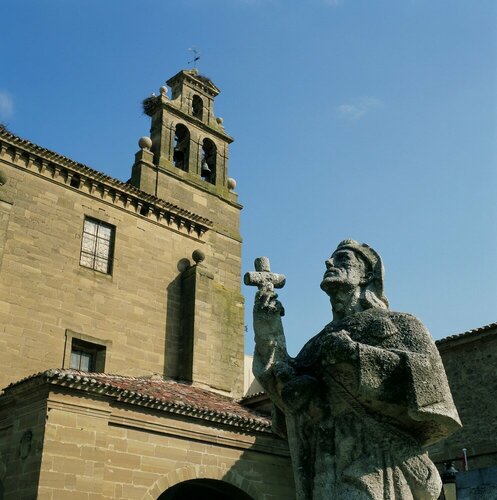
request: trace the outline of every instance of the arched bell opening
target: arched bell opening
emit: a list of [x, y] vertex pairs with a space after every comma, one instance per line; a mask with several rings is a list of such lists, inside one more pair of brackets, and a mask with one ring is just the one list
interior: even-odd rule
[[204, 139], [202, 146], [201, 173], [201, 178], [205, 181], [215, 185], [216, 182], [216, 172], [217, 154], [217, 150], [216, 146], [212, 140], [208, 139]]
[[190, 140], [190, 134], [188, 128], [182, 124], [178, 124], [175, 129], [174, 142], [173, 158], [173, 162], [174, 166], [182, 170], [187, 171], [188, 169], [189, 156]]
[[158, 498], [158, 500], [239, 500], [254, 500], [247, 493], [229, 483], [220, 480], [208, 479], [195, 479], [182, 482], [175, 485], [163, 492]]
[[197, 95], [194, 95], [192, 99], [192, 116], [201, 120], [203, 119], [203, 101], [201, 97]]

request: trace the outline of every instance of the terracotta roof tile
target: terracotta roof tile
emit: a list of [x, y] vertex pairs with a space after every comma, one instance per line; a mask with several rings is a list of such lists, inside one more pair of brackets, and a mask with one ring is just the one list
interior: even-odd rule
[[18, 390], [26, 384], [47, 383], [92, 392], [107, 396], [127, 403], [150, 407], [167, 412], [176, 413], [250, 429], [269, 432], [271, 424], [269, 419], [246, 407], [231, 398], [185, 383], [163, 379], [157, 376], [139, 377], [132, 377], [102, 373], [94, 373], [68, 369], [54, 369], [33, 375], [10, 385], [4, 390], [4, 394], [9, 394]]

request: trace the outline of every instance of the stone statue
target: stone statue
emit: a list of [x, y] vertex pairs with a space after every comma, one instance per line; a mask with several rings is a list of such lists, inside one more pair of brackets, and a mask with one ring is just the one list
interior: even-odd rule
[[283, 286], [285, 276], [271, 274], [267, 258], [257, 261], [258, 272], [245, 274], [245, 283], [259, 286], [254, 307], [255, 351], [252, 371], [274, 403], [273, 424], [275, 432], [287, 434], [291, 455], [298, 500], [363, 500], [370, 499], [425, 500], [438, 498], [441, 488], [440, 477], [425, 448], [449, 435], [461, 425], [450, 391], [439, 353], [429, 333], [419, 320], [408, 314], [388, 311], [388, 302], [383, 291], [383, 266], [380, 256], [370, 246], [347, 239], [339, 244], [332, 256], [325, 263], [327, 267], [320, 287], [330, 296], [334, 320], [307, 343], [294, 359], [287, 352], [281, 319], [284, 311], [274, 291], [274, 285]]

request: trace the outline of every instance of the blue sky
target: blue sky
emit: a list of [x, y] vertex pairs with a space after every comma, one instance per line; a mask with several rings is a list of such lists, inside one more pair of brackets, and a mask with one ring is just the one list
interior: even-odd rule
[[[243, 271], [251, 270], [256, 256], [269, 255], [274, 270], [287, 275], [287, 284], [279, 295], [286, 308], [285, 326], [292, 355], [332, 317], [327, 298], [319, 289], [325, 261], [340, 240], [350, 237], [370, 244], [382, 255], [386, 269], [385, 289], [393, 309], [410, 312], [422, 319], [436, 339], [497, 321], [497, 31], [497, 2], [488, 0], [305, 0], [139, 0], [30, 0], [3, 0], [2, 5], [0, 92], [0, 118], [14, 133], [120, 179], [128, 179], [139, 137], [149, 132], [148, 118], [142, 115], [140, 102], [179, 70], [188, 67], [190, 46], [201, 50], [200, 68], [222, 91], [216, 102], [216, 114], [223, 117], [226, 130], [237, 139], [230, 149], [230, 175], [236, 179], [242, 204]], [[247, 351], [252, 350], [251, 315], [253, 289], [245, 288], [248, 330]]]

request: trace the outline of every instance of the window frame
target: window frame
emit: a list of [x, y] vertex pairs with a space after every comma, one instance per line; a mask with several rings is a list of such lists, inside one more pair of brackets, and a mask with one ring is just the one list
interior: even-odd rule
[[99, 339], [94, 337], [66, 329], [65, 336], [65, 342], [63, 363], [62, 364], [63, 368], [75, 369], [77, 368], [71, 368], [71, 354], [75, 348], [79, 351], [88, 352], [94, 355], [92, 368], [89, 372], [101, 373], [105, 372], [105, 368], [110, 359], [110, 350], [112, 345], [112, 341]]
[[[81, 235], [81, 241], [79, 263], [80, 266], [106, 275], [112, 275], [114, 264], [114, 252], [116, 236], [116, 227], [113, 225], [99, 219], [85, 215], [83, 222], [83, 229]], [[108, 250], [105, 258], [98, 255], [99, 243], [103, 242], [108, 244]], [[110, 230], [110, 235], [108, 239], [100, 235], [100, 228], [106, 229]], [[92, 252], [90, 252], [83, 247], [92, 239], [94, 239]], [[86, 230], [86, 226], [87, 222], [96, 226], [94, 234]], [[100, 260], [106, 263], [106, 270], [99, 269], [97, 264]], [[83, 257], [91, 259], [91, 265], [83, 263]]]

